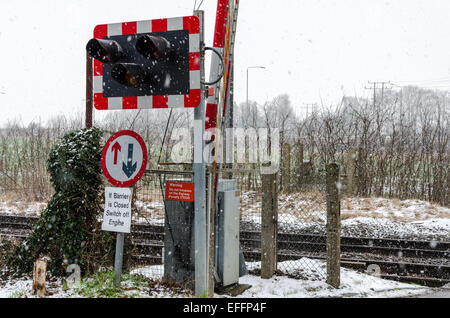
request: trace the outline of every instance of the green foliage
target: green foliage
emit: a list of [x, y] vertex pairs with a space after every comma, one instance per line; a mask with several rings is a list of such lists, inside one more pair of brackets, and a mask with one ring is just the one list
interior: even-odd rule
[[96, 128], [92, 128], [72, 132], [64, 136], [60, 142], [55, 145], [50, 154], [48, 162], [48, 169], [55, 192], [41, 216], [34, 226], [31, 236], [9, 254], [7, 260], [7, 264], [9, 269], [19, 274], [31, 272], [35, 259], [44, 256], [50, 257], [49, 271], [55, 275], [64, 275], [66, 266], [70, 264], [78, 264], [83, 272], [93, 273], [98, 267], [111, 263], [109, 257], [113, 244], [110, 234], [101, 231], [100, 221], [102, 196], [101, 143], [102, 131]]
[[104, 297], [109, 298], [116, 298], [120, 296], [122, 291], [121, 287], [115, 283], [115, 277], [113, 271], [109, 271], [105, 272], [97, 272], [90, 278], [82, 280], [79, 288], [76, 290], [79, 295], [83, 297], [92, 298]]
[[209, 298], [208, 293], [208, 291], [206, 290], [198, 297], [201, 298]]
[[147, 294], [149, 289], [155, 288], [157, 284], [153, 281], [140, 274], [131, 274], [125, 273], [122, 275], [121, 284], [116, 284], [114, 272], [113, 269], [105, 272], [98, 271], [91, 277], [83, 279], [78, 287], [70, 291], [81, 297], [94, 298], [98, 298], [102, 297], [106, 298], [137, 297], [142, 297], [142, 293]]
[[12, 293], [8, 298], [23, 298], [25, 296], [26, 292], [24, 291], [16, 291]]
[[135, 287], [139, 287], [145, 285], [149, 280], [144, 276], [140, 274], [128, 274], [126, 273], [122, 275], [122, 280], [126, 281], [130, 281], [133, 286]]

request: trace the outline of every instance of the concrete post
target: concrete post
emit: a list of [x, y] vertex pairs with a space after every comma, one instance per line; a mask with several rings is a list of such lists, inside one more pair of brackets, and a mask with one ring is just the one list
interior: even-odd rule
[[276, 269], [277, 245], [277, 234], [278, 212], [278, 185], [277, 174], [262, 174], [262, 218], [261, 241], [261, 278], [268, 279], [274, 275]]
[[327, 190], [327, 227], [326, 225], [327, 233], [327, 283], [335, 288], [339, 288], [340, 284], [340, 232], [341, 228], [340, 219], [340, 203], [338, 181], [339, 183], [339, 166], [334, 163], [327, 167], [327, 182], [326, 186]]
[[295, 190], [299, 192], [302, 186], [303, 180], [302, 174], [303, 176], [303, 170], [302, 172], [304, 157], [304, 147], [302, 143], [298, 142], [297, 145], [296, 154], [297, 166], [295, 170], [297, 174], [295, 178], [296, 189]]
[[290, 145], [286, 143], [286, 144], [283, 145], [283, 149], [282, 168], [282, 189], [283, 193], [290, 193], [291, 191], [291, 182], [290, 178], [291, 166], [291, 154], [290, 156], [291, 149]]
[[348, 152], [347, 176], [347, 195], [348, 197], [352, 197], [354, 193], [354, 175], [355, 169], [356, 155], [356, 151], [354, 148], [350, 148]]

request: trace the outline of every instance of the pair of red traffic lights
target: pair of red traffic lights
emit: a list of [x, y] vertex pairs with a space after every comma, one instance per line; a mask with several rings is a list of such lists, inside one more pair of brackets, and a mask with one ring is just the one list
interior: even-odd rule
[[[137, 87], [141, 85], [150, 84], [152, 75], [151, 68], [142, 64], [127, 62], [129, 56], [119, 42], [111, 39], [91, 39], [87, 44], [86, 49], [89, 54], [95, 59], [105, 64], [113, 64], [111, 71], [111, 76], [116, 82], [129, 87]], [[168, 59], [173, 51], [171, 47], [171, 43], [165, 38], [160, 36], [144, 35], [140, 35], [134, 45], [135, 50], [144, 58], [154, 63], [164, 59]]]

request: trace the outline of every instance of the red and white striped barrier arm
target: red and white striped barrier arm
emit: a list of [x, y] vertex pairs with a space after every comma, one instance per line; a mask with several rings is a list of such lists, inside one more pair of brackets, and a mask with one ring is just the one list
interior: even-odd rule
[[[215, 30], [213, 41], [213, 47], [221, 53], [219, 54], [223, 54], [225, 42], [227, 21], [229, 6], [229, 0], [218, 0]], [[212, 86], [214, 93], [213, 95], [208, 97], [205, 116], [205, 130], [216, 128], [217, 112], [220, 90], [220, 85], [221, 81]], [[221, 66], [220, 65], [220, 58], [213, 54], [212, 58], [210, 72], [210, 81], [216, 80], [220, 75]]]

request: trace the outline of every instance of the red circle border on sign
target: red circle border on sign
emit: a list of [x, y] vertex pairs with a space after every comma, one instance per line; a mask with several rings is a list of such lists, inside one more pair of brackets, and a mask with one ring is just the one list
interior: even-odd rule
[[[148, 159], [147, 148], [144, 141], [140, 135], [133, 131], [129, 130], [123, 130], [118, 132], [117, 132], [110, 137], [103, 148], [101, 160], [101, 164], [104, 175], [111, 184], [117, 187], [126, 188], [124, 187], [129, 187], [135, 184], [143, 175], [146, 169]], [[142, 165], [136, 176], [132, 179], [124, 182], [114, 179], [109, 173], [106, 166], [106, 155], [110, 145], [113, 141], [119, 137], [123, 136], [125, 135], [130, 136], [137, 140], [142, 149], [143, 154], [143, 158]]]

